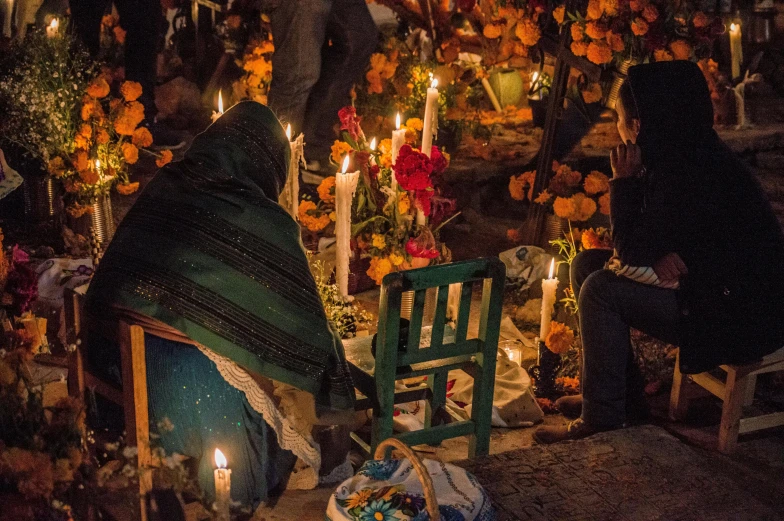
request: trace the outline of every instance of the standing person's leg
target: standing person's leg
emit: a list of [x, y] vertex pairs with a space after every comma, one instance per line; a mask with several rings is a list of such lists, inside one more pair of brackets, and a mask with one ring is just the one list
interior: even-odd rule
[[92, 56], [97, 56], [100, 49], [100, 33], [101, 21], [108, 4], [108, 0], [70, 0], [71, 23], [78, 38], [85, 46]]
[[[291, 123], [294, 135], [302, 132], [308, 98], [321, 73], [321, 53], [325, 42], [326, 26], [333, 0], [286, 0], [273, 10], [270, 15], [275, 52], [272, 57], [273, 73], [269, 96], [269, 106], [284, 124]], [[305, 135], [306, 142], [310, 145], [311, 136]]]
[[372, 53], [376, 50], [378, 41], [378, 31], [369, 11], [365, 0], [333, 0], [326, 35], [331, 44], [323, 47], [321, 74], [308, 99], [305, 121], [305, 134], [308, 145], [306, 152], [309, 160], [327, 161], [331, 146], [336, 137], [334, 127], [338, 120], [338, 111], [350, 103], [350, 93], [353, 86], [362, 76]]

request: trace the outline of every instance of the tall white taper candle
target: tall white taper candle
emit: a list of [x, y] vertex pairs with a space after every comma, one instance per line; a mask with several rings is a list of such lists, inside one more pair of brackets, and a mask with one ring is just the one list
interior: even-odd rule
[[556, 292], [559, 280], [554, 278], [555, 258], [551, 263], [549, 275], [548, 279], [543, 279], [542, 284], [543, 293], [542, 300], [540, 330], [539, 337], [541, 341], [545, 341], [549, 332], [556, 299]]
[[437, 89], [438, 79], [433, 79], [431, 83], [431, 87], [427, 89], [427, 93], [422, 135], [422, 139], [421, 152], [430, 157], [433, 139], [434, 134], [437, 132], [438, 118], [438, 100], [439, 94]]
[[351, 230], [351, 213], [353, 197], [358, 183], [359, 171], [348, 173], [349, 157], [348, 154], [343, 161], [342, 170], [336, 174], [336, 251], [336, 281], [342, 297], [348, 297], [348, 284]]
[[227, 461], [221, 450], [215, 449], [215, 460], [217, 468], [214, 470], [215, 492], [215, 508], [217, 516], [217, 521], [230, 521], [231, 485], [231, 470], [227, 468]]

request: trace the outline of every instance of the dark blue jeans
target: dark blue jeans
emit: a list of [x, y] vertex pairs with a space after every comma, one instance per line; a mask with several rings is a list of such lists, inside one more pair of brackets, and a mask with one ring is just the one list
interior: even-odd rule
[[579, 314], [583, 351], [582, 370], [583, 420], [593, 426], [601, 428], [619, 427], [626, 422], [627, 405], [639, 404], [643, 397], [644, 383], [631, 346], [630, 328], [636, 329], [668, 343], [678, 345], [677, 321], [678, 317], [677, 292], [638, 283], [603, 268], [613, 252], [606, 250], [587, 250], [576, 256], [571, 267], [571, 280], [579, 305]]
[[364, 72], [370, 56], [377, 48], [378, 32], [364, 0], [285, 0], [270, 14], [273, 36], [276, 50], [273, 56], [273, 75], [268, 104], [284, 124], [291, 123], [294, 133], [304, 132], [308, 159], [325, 160], [329, 155], [331, 146], [336, 137], [334, 127], [338, 120], [338, 110], [350, 103], [350, 92], [355, 82], [359, 80]]

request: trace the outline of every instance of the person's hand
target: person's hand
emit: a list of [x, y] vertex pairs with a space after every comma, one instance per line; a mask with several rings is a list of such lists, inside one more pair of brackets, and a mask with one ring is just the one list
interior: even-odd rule
[[686, 275], [688, 272], [686, 265], [677, 253], [669, 253], [656, 262], [653, 267], [654, 270], [659, 279], [663, 282], [671, 282], [678, 281], [682, 275]]
[[641, 172], [642, 168], [641, 150], [639, 146], [629, 141], [616, 147], [611, 153], [611, 166], [615, 178], [623, 178], [636, 176]]

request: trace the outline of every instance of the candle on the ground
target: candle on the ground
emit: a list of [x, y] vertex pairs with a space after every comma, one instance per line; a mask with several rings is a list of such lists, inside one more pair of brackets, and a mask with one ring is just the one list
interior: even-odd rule
[[[393, 131], [392, 136], [392, 141], [391, 156], [392, 164], [395, 165], [400, 149], [405, 143], [406, 129], [401, 129], [401, 117], [399, 112], [396, 117], [396, 130]], [[397, 182], [395, 176], [394, 170], [391, 171], [391, 188], [396, 191], [397, 187]]]
[[336, 281], [342, 297], [348, 297], [348, 286], [351, 228], [351, 212], [354, 193], [356, 189], [360, 171], [347, 172], [350, 158], [347, 154], [342, 165], [341, 171], [336, 174], [335, 194], [336, 198], [336, 224], [335, 228], [336, 236]]
[[730, 39], [731, 65], [731, 72], [732, 80], [741, 76], [741, 65], [743, 60], [742, 41], [741, 23], [736, 22], [731, 24], [729, 33]]
[[549, 278], [542, 280], [542, 286], [543, 294], [542, 299], [541, 318], [539, 339], [544, 342], [549, 332], [556, 299], [556, 292], [559, 280], [554, 277], [555, 259], [553, 259], [550, 267]]
[[522, 360], [522, 343], [517, 340], [507, 340], [499, 342], [499, 346], [503, 351], [509, 360], [521, 366]]
[[212, 122], [214, 123], [224, 112], [222, 96], [222, 90], [219, 90], [218, 103], [218, 111], [212, 113]]
[[59, 21], [57, 18], [53, 18], [50, 23], [46, 28], [46, 34], [48, 38], [53, 38], [57, 35], [59, 28]]
[[230, 521], [230, 510], [231, 470], [227, 468], [227, 459], [219, 449], [215, 449], [215, 462], [217, 467], [214, 471], [214, 478], [216, 495], [215, 508], [217, 515], [217, 521]]
[[427, 89], [427, 93], [423, 127], [421, 152], [430, 157], [433, 139], [433, 137], [437, 130], [438, 120], [438, 102], [439, 94], [437, 88], [438, 80], [433, 78], [430, 88]]
[[304, 149], [304, 139], [302, 134], [292, 141], [292, 132], [291, 125], [287, 124], [286, 134], [290, 144], [290, 160], [287, 180], [284, 188], [280, 195], [279, 202], [290, 214], [296, 220], [298, 219], [299, 191], [299, 167], [302, 160]]

